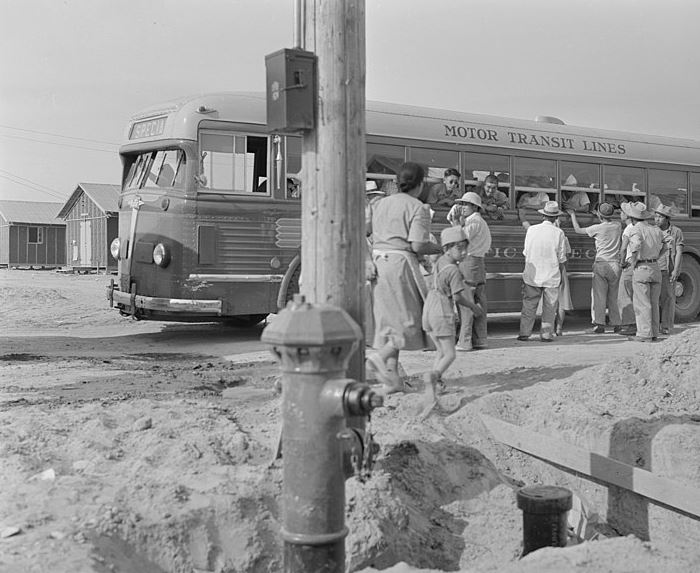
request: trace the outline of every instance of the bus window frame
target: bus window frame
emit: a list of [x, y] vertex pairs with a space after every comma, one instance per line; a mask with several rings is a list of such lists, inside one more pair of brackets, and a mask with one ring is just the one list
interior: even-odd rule
[[[269, 183], [273, 160], [271, 152], [272, 137], [265, 133], [260, 133], [249, 129], [231, 128], [222, 125], [210, 126], [199, 126], [196, 145], [198, 159], [197, 166], [197, 180], [196, 193], [217, 194], [242, 198], [247, 197], [260, 198], [264, 197], [273, 198], [274, 194]], [[264, 192], [256, 190], [260, 184], [254, 184], [250, 191], [242, 190], [213, 188], [208, 186], [203, 186], [201, 177], [204, 176], [209, 186], [209, 176], [203, 171], [203, 161], [202, 152], [211, 150], [202, 150], [203, 134], [221, 135], [233, 138], [233, 148], [235, 154], [235, 137], [246, 137], [246, 150], [248, 146], [248, 137], [253, 137], [264, 139], [266, 143], [265, 156], [264, 162], [268, 184]], [[253, 176], [255, 176], [255, 161], [253, 165]]]
[[[661, 172], [679, 173], [685, 175], [685, 212], [674, 212], [672, 217], [684, 219], [690, 218], [692, 210], [690, 192], [690, 173], [688, 170], [670, 169], [666, 166], [646, 167], [647, 183], [648, 181], [647, 190], [648, 195], [647, 202], [647, 206], [652, 209], [655, 209], [651, 205], [651, 198], [653, 194], [659, 199], [658, 191], [654, 192], [652, 189], [652, 175], [654, 171]], [[660, 203], [667, 205], [663, 203], [659, 198]]]

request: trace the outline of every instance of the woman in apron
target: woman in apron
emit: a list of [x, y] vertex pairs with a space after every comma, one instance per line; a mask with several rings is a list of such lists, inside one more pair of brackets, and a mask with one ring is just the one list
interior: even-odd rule
[[427, 290], [418, 262], [418, 254], [440, 254], [441, 248], [430, 241], [430, 222], [429, 207], [416, 198], [422, 192], [424, 184], [424, 169], [416, 163], [408, 162], [402, 165], [397, 176], [398, 193], [388, 196], [377, 203], [373, 210], [370, 232], [373, 238], [373, 260], [376, 267], [376, 281], [374, 285], [374, 313], [375, 328], [374, 347], [377, 351], [367, 354], [368, 367], [374, 369], [383, 386], [382, 393], [387, 394], [403, 390], [403, 384], [398, 373], [399, 349], [416, 350], [425, 348], [424, 333], [422, 329], [422, 317], [423, 303]]

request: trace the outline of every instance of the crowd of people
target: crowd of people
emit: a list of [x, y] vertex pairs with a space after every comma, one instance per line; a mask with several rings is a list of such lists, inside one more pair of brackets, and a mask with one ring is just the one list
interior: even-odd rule
[[[367, 182], [366, 197], [368, 313], [367, 339], [375, 349], [367, 354], [367, 365], [382, 383], [381, 392], [387, 394], [404, 390], [399, 370], [399, 351], [432, 348], [437, 352], [430, 371], [424, 374], [427, 401], [424, 416], [440, 406], [438, 396], [444, 388], [443, 376], [456, 357], [456, 351], [487, 349], [487, 308], [485, 256], [491, 248], [491, 234], [486, 219], [502, 217], [505, 205], [495, 176], [487, 175], [480, 193], [470, 191], [455, 199], [447, 217], [450, 225], [442, 231], [439, 243], [431, 233], [430, 197], [436, 203], [455, 192], [461, 175], [454, 169], [447, 170], [439, 188], [425, 186], [423, 169], [419, 164], [408, 162], [402, 165], [396, 177], [396, 192], [388, 195], [372, 181]], [[672, 223], [672, 209], [659, 203], [652, 212], [643, 202], [622, 202], [619, 213], [612, 204], [603, 202], [595, 209], [599, 223], [581, 228], [574, 207], [562, 212], [557, 202], [547, 199], [537, 211], [542, 221], [536, 224], [522, 221], [526, 231], [523, 250], [525, 261], [522, 277], [522, 306], [518, 340], [525, 342], [532, 336], [537, 313], [541, 314], [539, 340], [549, 342], [562, 333], [565, 311], [573, 308], [565, 266], [572, 249], [558, 222], [568, 214], [575, 232], [595, 239], [595, 253], [592, 270], [592, 334], [606, 333], [606, 328], [639, 342], [653, 342], [673, 329], [675, 301], [674, 287], [682, 260], [683, 232]], [[421, 264], [431, 272], [426, 276]]]

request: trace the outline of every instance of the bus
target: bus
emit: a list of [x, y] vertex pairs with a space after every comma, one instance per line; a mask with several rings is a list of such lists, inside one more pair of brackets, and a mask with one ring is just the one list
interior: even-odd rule
[[[267, 133], [265, 94], [221, 93], [190, 97], [145, 109], [131, 118], [120, 153], [123, 168], [119, 206], [119, 235], [110, 248], [118, 264], [118, 277], [108, 286], [108, 299], [122, 314], [142, 319], [186, 321], [221, 321], [243, 326], [255, 324], [282, 308], [298, 288], [301, 265], [301, 136]], [[478, 189], [488, 175], [496, 176], [504, 204], [495, 216], [486, 218], [492, 232], [492, 247], [486, 258], [489, 313], [520, 311], [525, 229], [522, 221], [540, 219], [529, 197], [544, 197], [566, 206], [575, 203], [580, 226], [596, 223], [594, 208], [601, 202], [645, 201], [651, 209], [660, 203], [671, 206], [686, 239], [682, 268], [676, 286], [678, 320], [694, 320], [700, 310], [700, 142], [571, 126], [551, 117], [522, 120], [386, 103], [366, 102], [366, 177], [392, 193], [399, 165], [408, 160], [424, 165], [428, 184], [440, 182], [446, 169], [455, 168], [461, 173], [459, 193]], [[590, 309], [591, 270], [595, 252], [592, 238], [574, 233], [568, 216], [560, 218], [573, 250], [567, 266], [574, 308]], [[433, 204], [435, 234], [445, 225], [450, 203]]]

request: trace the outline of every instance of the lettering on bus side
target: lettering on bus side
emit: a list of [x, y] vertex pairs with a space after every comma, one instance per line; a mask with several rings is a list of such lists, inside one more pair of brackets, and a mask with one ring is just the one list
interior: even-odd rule
[[[577, 139], [560, 135], [544, 135], [514, 131], [506, 131], [505, 139], [508, 143], [522, 146], [552, 149], [557, 150], [575, 150], [592, 153], [602, 153], [614, 155], [625, 155], [627, 150], [624, 144], [590, 139]], [[444, 124], [444, 136], [475, 141], [498, 142], [502, 141], [497, 130], [492, 129]]]
[[[510, 259], [521, 258], [524, 256], [521, 250], [515, 247], [492, 247], [488, 254], [489, 257], [499, 259]], [[571, 259], [581, 259], [594, 260], [596, 252], [595, 249], [589, 249], [573, 248], [568, 258]]]

